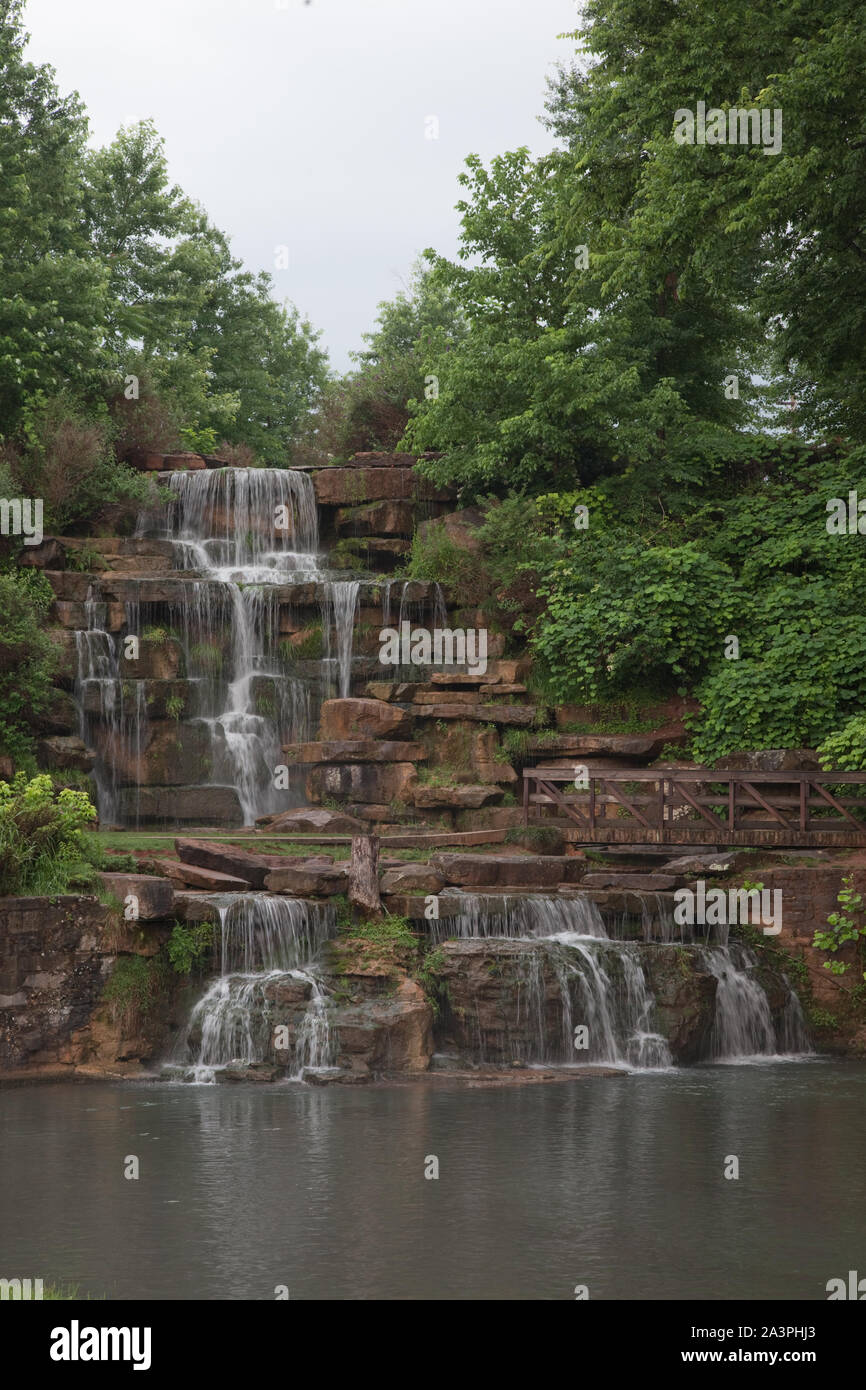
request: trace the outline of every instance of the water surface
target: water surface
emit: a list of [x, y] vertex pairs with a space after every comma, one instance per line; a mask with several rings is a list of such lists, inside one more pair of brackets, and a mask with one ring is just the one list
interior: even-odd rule
[[[572, 1299], [576, 1284], [587, 1284], [592, 1299], [826, 1299], [826, 1280], [866, 1266], [866, 1064], [822, 1060], [685, 1070], [484, 1089], [446, 1083], [350, 1088], [104, 1084], [32, 1087], [0, 1091], [0, 1275], [71, 1281], [94, 1295], [125, 1299], [273, 1299], [276, 1286], [287, 1285], [292, 1299]], [[124, 1161], [131, 1154], [140, 1158], [140, 1179], [124, 1179]], [[739, 1158], [739, 1181], [723, 1178], [727, 1155]], [[425, 1163], [438, 1158], [439, 1180], [425, 1179]]]

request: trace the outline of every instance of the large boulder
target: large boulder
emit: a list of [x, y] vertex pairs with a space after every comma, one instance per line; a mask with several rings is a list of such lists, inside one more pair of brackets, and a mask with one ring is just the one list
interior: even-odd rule
[[453, 494], [449, 489], [441, 489], [415, 473], [412, 468], [389, 467], [357, 468], [328, 467], [314, 472], [312, 476], [317, 501], [320, 505], [351, 506], [366, 502], [386, 500], [422, 500], [447, 501]]
[[355, 740], [363, 738], [401, 739], [411, 734], [412, 717], [404, 711], [379, 700], [364, 698], [329, 699], [322, 704], [319, 736], [321, 740]]

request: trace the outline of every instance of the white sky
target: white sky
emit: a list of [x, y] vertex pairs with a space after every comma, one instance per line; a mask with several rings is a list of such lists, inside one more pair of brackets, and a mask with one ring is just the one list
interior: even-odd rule
[[[556, 36], [578, 26], [575, 0], [234, 0], [28, 0], [24, 21], [32, 36], [28, 57], [55, 66], [61, 91], [78, 90], [89, 112], [94, 142], [108, 143], [120, 124], [150, 116], [165, 139], [171, 176], [231, 236], [233, 250], [250, 269], [272, 271], [278, 296], [293, 300], [320, 330], [335, 368], [346, 368], [348, 352], [372, 326], [377, 303], [398, 291], [417, 253], [429, 245], [452, 257], [457, 251], [457, 175], [470, 151], [485, 159], [523, 144], [540, 153], [552, 143], [537, 118], [543, 111], [546, 76], [574, 53], [574, 43]], [[289, 247], [289, 269], [275, 270], [275, 247]], [[439, 118], [439, 139], [424, 138], [428, 116]]]

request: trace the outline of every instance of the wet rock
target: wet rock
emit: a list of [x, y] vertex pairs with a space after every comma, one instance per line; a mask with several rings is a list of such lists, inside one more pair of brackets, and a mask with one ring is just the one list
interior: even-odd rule
[[426, 1071], [433, 1051], [433, 1011], [420, 986], [408, 977], [399, 981], [393, 994], [379, 995], [356, 1005], [341, 1007], [335, 1014], [333, 1023], [337, 1036], [341, 1063], [356, 1072], [361, 1065], [363, 1070], [375, 1073], [414, 1073]]
[[124, 873], [104, 872], [99, 875], [102, 885], [115, 897], [125, 903], [129, 895], [137, 899], [137, 918], [129, 920], [149, 921], [170, 918], [174, 909], [174, 888], [169, 878], [162, 878], [151, 875]]
[[217, 1070], [214, 1075], [216, 1083], [235, 1083], [240, 1082], [271, 1083], [277, 1080], [280, 1074], [279, 1070], [275, 1065], [264, 1062], [252, 1062], [248, 1063], [239, 1061], [228, 1064], [225, 1068]]
[[45, 570], [61, 570], [65, 565], [65, 551], [62, 545], [53, 537], [46, 537], [36, 546], [24, 546], [18, 555], [16, 562], [19, 566], [39, 568]]
[[411, 733], [412, 719], [407, 713], [382, 701], [365, 698], [346, 698], [326, 700], [322, 706], [319, 732], [321, 740], [356, 740], [361, 738], [400, 739]]
[[183, 649], [178, 639], [170, 638], [160, 642], [149, 641], [143, 638], [140, 641], [138, 660], [122, 660], [122, 678], [128, 680], [152, 679], [165, 680], [174, 680], [180, 675], [183, 661]]
[[311, 998], [313, 986], [311, 980], [282, 975], [264, 984], [262, 990], [263, 997], [275, 1006], [282, 1007], [302, 1006]]

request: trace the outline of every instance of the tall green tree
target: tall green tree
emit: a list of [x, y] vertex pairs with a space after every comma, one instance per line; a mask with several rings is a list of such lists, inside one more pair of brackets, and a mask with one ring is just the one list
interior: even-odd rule
[[103, 328], [108, 300], [108, 276], [104, 264], [92, 255], [82, 214], [81, 166], [88, 125], [78, 96], [60, 96], [50, 66], [27, 63], [23, 53], [27, 37], [22, 27], [22, 0], [0, 0], [0, 433], [10, 433], [28, 396], [48, 395], [69, 387], [85, 393], [96, 388], [104, 362]]

